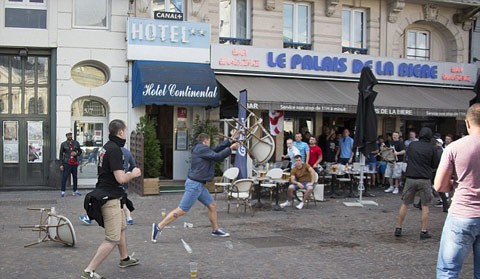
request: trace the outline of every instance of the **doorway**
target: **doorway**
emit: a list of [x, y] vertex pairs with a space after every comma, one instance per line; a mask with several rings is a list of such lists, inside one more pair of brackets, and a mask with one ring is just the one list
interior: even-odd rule
[[0, 134], [1, 138], [0, 145], [0, 186], [47, 186], [49, 177], [49, 164], [51, 160], [51, 122], [50, 113], [52, 109], [50, 105], [50, 52], [32, 51], [19, 53], [18, 50], [0, 50], [0, 73], [0, 121], [1, 125]]
[[154, 120], [155, 123], [157, 123], [157, 138], [160, 143], [160, 150], [162, 157], [163, 162], [160, 175], [161, 175], [161, 179], [173, 179], [173, 167], [174, 161], [173, 157], [174, 125], [174, 107], [166, 105], [147, 105], [146, 110], [149, 117]]
[[106, 107], [101, 101], [88, 98], [82, 98], [75, 101], [72, 105], [72, 123], [74, 138], [74, 140], [78, 141], [83, 152], [80, 160], [80, 164], [78, 170], [78, 178], [83, 180], [81, 185], [91, 185], [96, 183], [97, 173], [97, 166], [98, 150], [105, 144], [108, 137], [108, 121], [106, 115]]

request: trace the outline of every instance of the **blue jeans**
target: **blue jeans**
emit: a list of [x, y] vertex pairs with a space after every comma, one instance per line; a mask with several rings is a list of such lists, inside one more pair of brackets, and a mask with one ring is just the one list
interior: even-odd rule
[[74, 192], [77, 191], [77, 187], [78, 183], [77, 173], [78, 165], [71, 165], [67, 163], [63, 163], [63, 167], [64, 167], [62, 179], [61, 190], [62, 191], [64, 192], [66, 187], [66, 183], [70, 174], [72, 175], [73, 183], [73, 190]]
[[190, 179], [187, 179], [185, 183], [185, 191], [178, 207], [187, 213], [191, 207], [192, 207], [196, 200], [199, 200], [203, 205], [207, 206], [213, 203], [213, 199], [208, 191], [204, 186], [204, 184]]
[[442, 278], [458, 278], [461, 269], [465, 259], [471, 248], [473, 248], [474, 266], [474, 279], [480, 279], [480, 218], [466, 218], [453, 216], [449, 214], [446, 219], [443, 229], [441, 238], [436, 270], [437, 270], [437, 279]]

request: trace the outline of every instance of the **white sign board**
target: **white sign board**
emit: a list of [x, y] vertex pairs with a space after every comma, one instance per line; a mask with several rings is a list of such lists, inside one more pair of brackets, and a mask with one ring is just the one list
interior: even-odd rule
[[376, 57], [364, 55], [344, 54], [339, 54], [290, 49], [278, 49], [256, 48], [249, 46], [239, 46], [212, 44], [211, 51], [211, 67], [216, 72], [254, 72], [258, 75], [275, 75], [292, 77], [347, 80], [358, 79], [360, 75], [362, 67], [369, 66], [379, 81], [384, 83], [411, 84], [465, 88], [472, 88], [476, 81], [477, 66], [468, 64], [400, 59], [394, 59], [386, 57]]

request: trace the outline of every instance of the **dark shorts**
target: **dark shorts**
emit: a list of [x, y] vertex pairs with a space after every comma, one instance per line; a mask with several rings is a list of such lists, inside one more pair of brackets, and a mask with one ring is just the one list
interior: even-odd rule
[[[304, 187], [305, 188], [301, 188], [296, 184], [292, 184], [290, 185], [295, 187], [295, 191], [297, 191], [301, 189], [303, 189], [307, 190], [308, 186], [307, 188], [307, 184], [310, 182], [301, 182], [301, 183]], [[314, 188], [315, 190], [315, 184], [314, 184], [311, 186], [313, 190]]]
[[418, 179], [406, 178], [405, 186], [403, 191], [402, 198], [404, 204], [412, 204], [417, 193], [419, 195], [422, 205], [428, 205], [431, 201], [433, 197], [430, 179]]

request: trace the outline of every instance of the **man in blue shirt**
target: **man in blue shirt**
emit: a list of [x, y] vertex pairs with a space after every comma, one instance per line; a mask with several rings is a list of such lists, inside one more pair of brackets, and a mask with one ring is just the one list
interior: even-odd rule
[[[308, 163], [310, 154], [310, 149], [308, 144], [302, 141], [302, 135], [301, 133], [297, 133], [296, 135], [295, 133], [295, 140], [293, 143], [293, 144], [299, 151], [302, 158], [302, 162], [304, 163]], [[292, 165], [293, 167], [293, 162]]]
[[350, 137], [350, 133], [348, 129], [344, 129], [342, 137], [339, 141], [339, 148], [336, 153], [335, 158], [335, 160], [339, 163], [344, 165], [348, 163], [350, 164], [352, 163], [353, 155], [353, 151], [352, 151], [354, 140]]
[[204, 133], [200, 133], [197, 138], [197, 143], [192, 149], [191, 165], [188, 174], [188, 178], [185, 183], [185, 192], [178, 207], [170, 212], [161, 222], [152, 224], [152, 242], [156, 243], [156, 238], [161, 235], [162, 230], [165, 226], [174, 221], [178, 218], [186, 214], [197, 200], [206, 206], [208, 210], [208, 217], [213, 230], [211, 236], [226, 237], [231, 236], [218, 226], [216, 206], [213, 199], [208, 191], [205, 187], [206, 182], [211, 181], [214, 177], [214, 164], [217, 160], [219, 162], [231, 155], [231, 150], [237, 150], [240, 143], [231, 143], [227, 140], [215, 147], [210, 148], [210, 136]]

